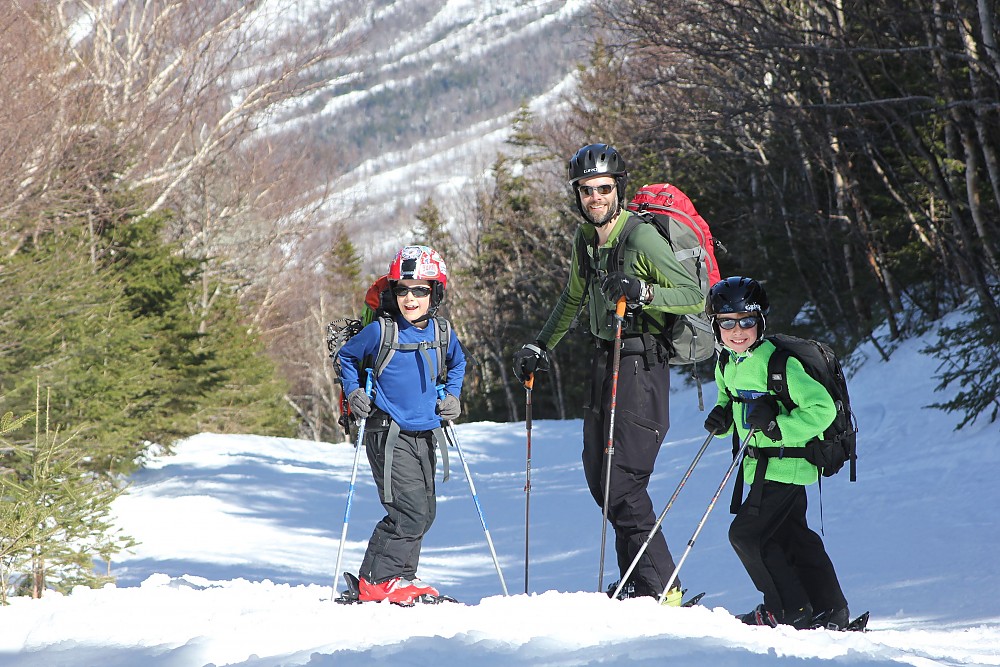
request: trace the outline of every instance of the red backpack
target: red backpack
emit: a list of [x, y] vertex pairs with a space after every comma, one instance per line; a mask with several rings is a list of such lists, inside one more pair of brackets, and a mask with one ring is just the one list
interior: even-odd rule
[[639, 213], [646, 211], [655, 214], [668, 216], [687, 225], [698, 236], [699, 242], [705, 250], [705, 256], [708, 273], [708, 288], [722, 280], [716, 256], [716, 248], [724, 253], [724, 248], [713, 237], [708, 224], [697, 211], [689, 198], [675, 186], [667, 183], [643, 185], [627, 205], [628, 210]]

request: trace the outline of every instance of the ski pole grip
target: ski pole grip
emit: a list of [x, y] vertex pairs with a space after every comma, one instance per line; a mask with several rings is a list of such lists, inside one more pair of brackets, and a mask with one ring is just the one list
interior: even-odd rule
[[626, 300], [624, 296], [619, 298], [616, 304], [616, 314], [619, 319], [624, 318], [625, 313], [627, 304]]

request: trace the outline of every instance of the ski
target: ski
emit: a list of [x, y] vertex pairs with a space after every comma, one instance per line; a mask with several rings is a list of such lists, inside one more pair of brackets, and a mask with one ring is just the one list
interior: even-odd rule
[[823, 619], [823, 615], [817, 616], [814, 620], [814, 624], [811, 629], [825, 629], [833, 631], [865, 632], [869, 619], [870, 612], [866, 611], [842, 628], [838, 627], [836, 624], [826, 624]]
[[418, 603], [425, 604], [438, 604], [446, 602], [457, 603], [456, 599], [447, 595], [436, 595], [425, 594], [416, 597], [410, 604], [402, 603], [392, 603], [405, 607], [410, 607], [414, 606]]
[[686, 601], [682, 602], [681, 607], [692, 607], [698, 605], [701, 599], [705, 596], [706, 592], [702, 592], [695, 595]]
[[344, 572], [343, 576], [347, 585], [347, 589], [341, 592], [340, 596], [334, 600], [339, 604], [349, 604], [360, 603], [359, 581], [356, 576], [348, 572]]
[[[357, 576], [349, 572], [344, 572], [343, 575], [347, 587], [334, 601], [339, 604], [362, 604], [367, 601], [360, 600], [359, 583]], [[411, 603], [393, 602], [391, 603], [402, 607], [414, 607], [417, 603], [426, 604], [439, 604], [443, 602], [448, 602], [457, 603], [456, 599], [447, 595], [436, 595], [424, 594], [414, 598]]]
[[844, 631], [866, 632], [870, 612], [866, 611], [848, 624], [845, 628]]

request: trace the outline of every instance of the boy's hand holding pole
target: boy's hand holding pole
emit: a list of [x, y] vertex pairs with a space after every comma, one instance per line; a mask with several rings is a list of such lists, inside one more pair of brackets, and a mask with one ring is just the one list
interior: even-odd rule
[[773, 441], [780, 441], [782, 436], [776, 420], [778, 413], [777, 401], [774, 396], [766, 395], [753, 400], [748, 406], [747, 421], [748, 425], [752, 426]]

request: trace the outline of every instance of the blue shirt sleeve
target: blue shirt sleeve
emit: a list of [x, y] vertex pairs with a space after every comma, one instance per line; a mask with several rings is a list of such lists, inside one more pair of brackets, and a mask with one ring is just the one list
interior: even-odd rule
[[366, 357], [374, 359], [378, 349], [380, 338], [380, 323], [375, 321], [365, 327], [343, 345], [338, 353], [341, 369], [341, 380], [345, 395], [350, 395], [353, 391], [362, 386], [366, 379], [363, 375], [363, 362]]
[[464, 351], [453, 328], [451, 332], [451, 337], [447, 351], [446, 360], [448, 371], [448, 378], [445, 387], [446, 392], [456, 397], [459, 397], [463, 387], [466, 364], [466, 359]]

